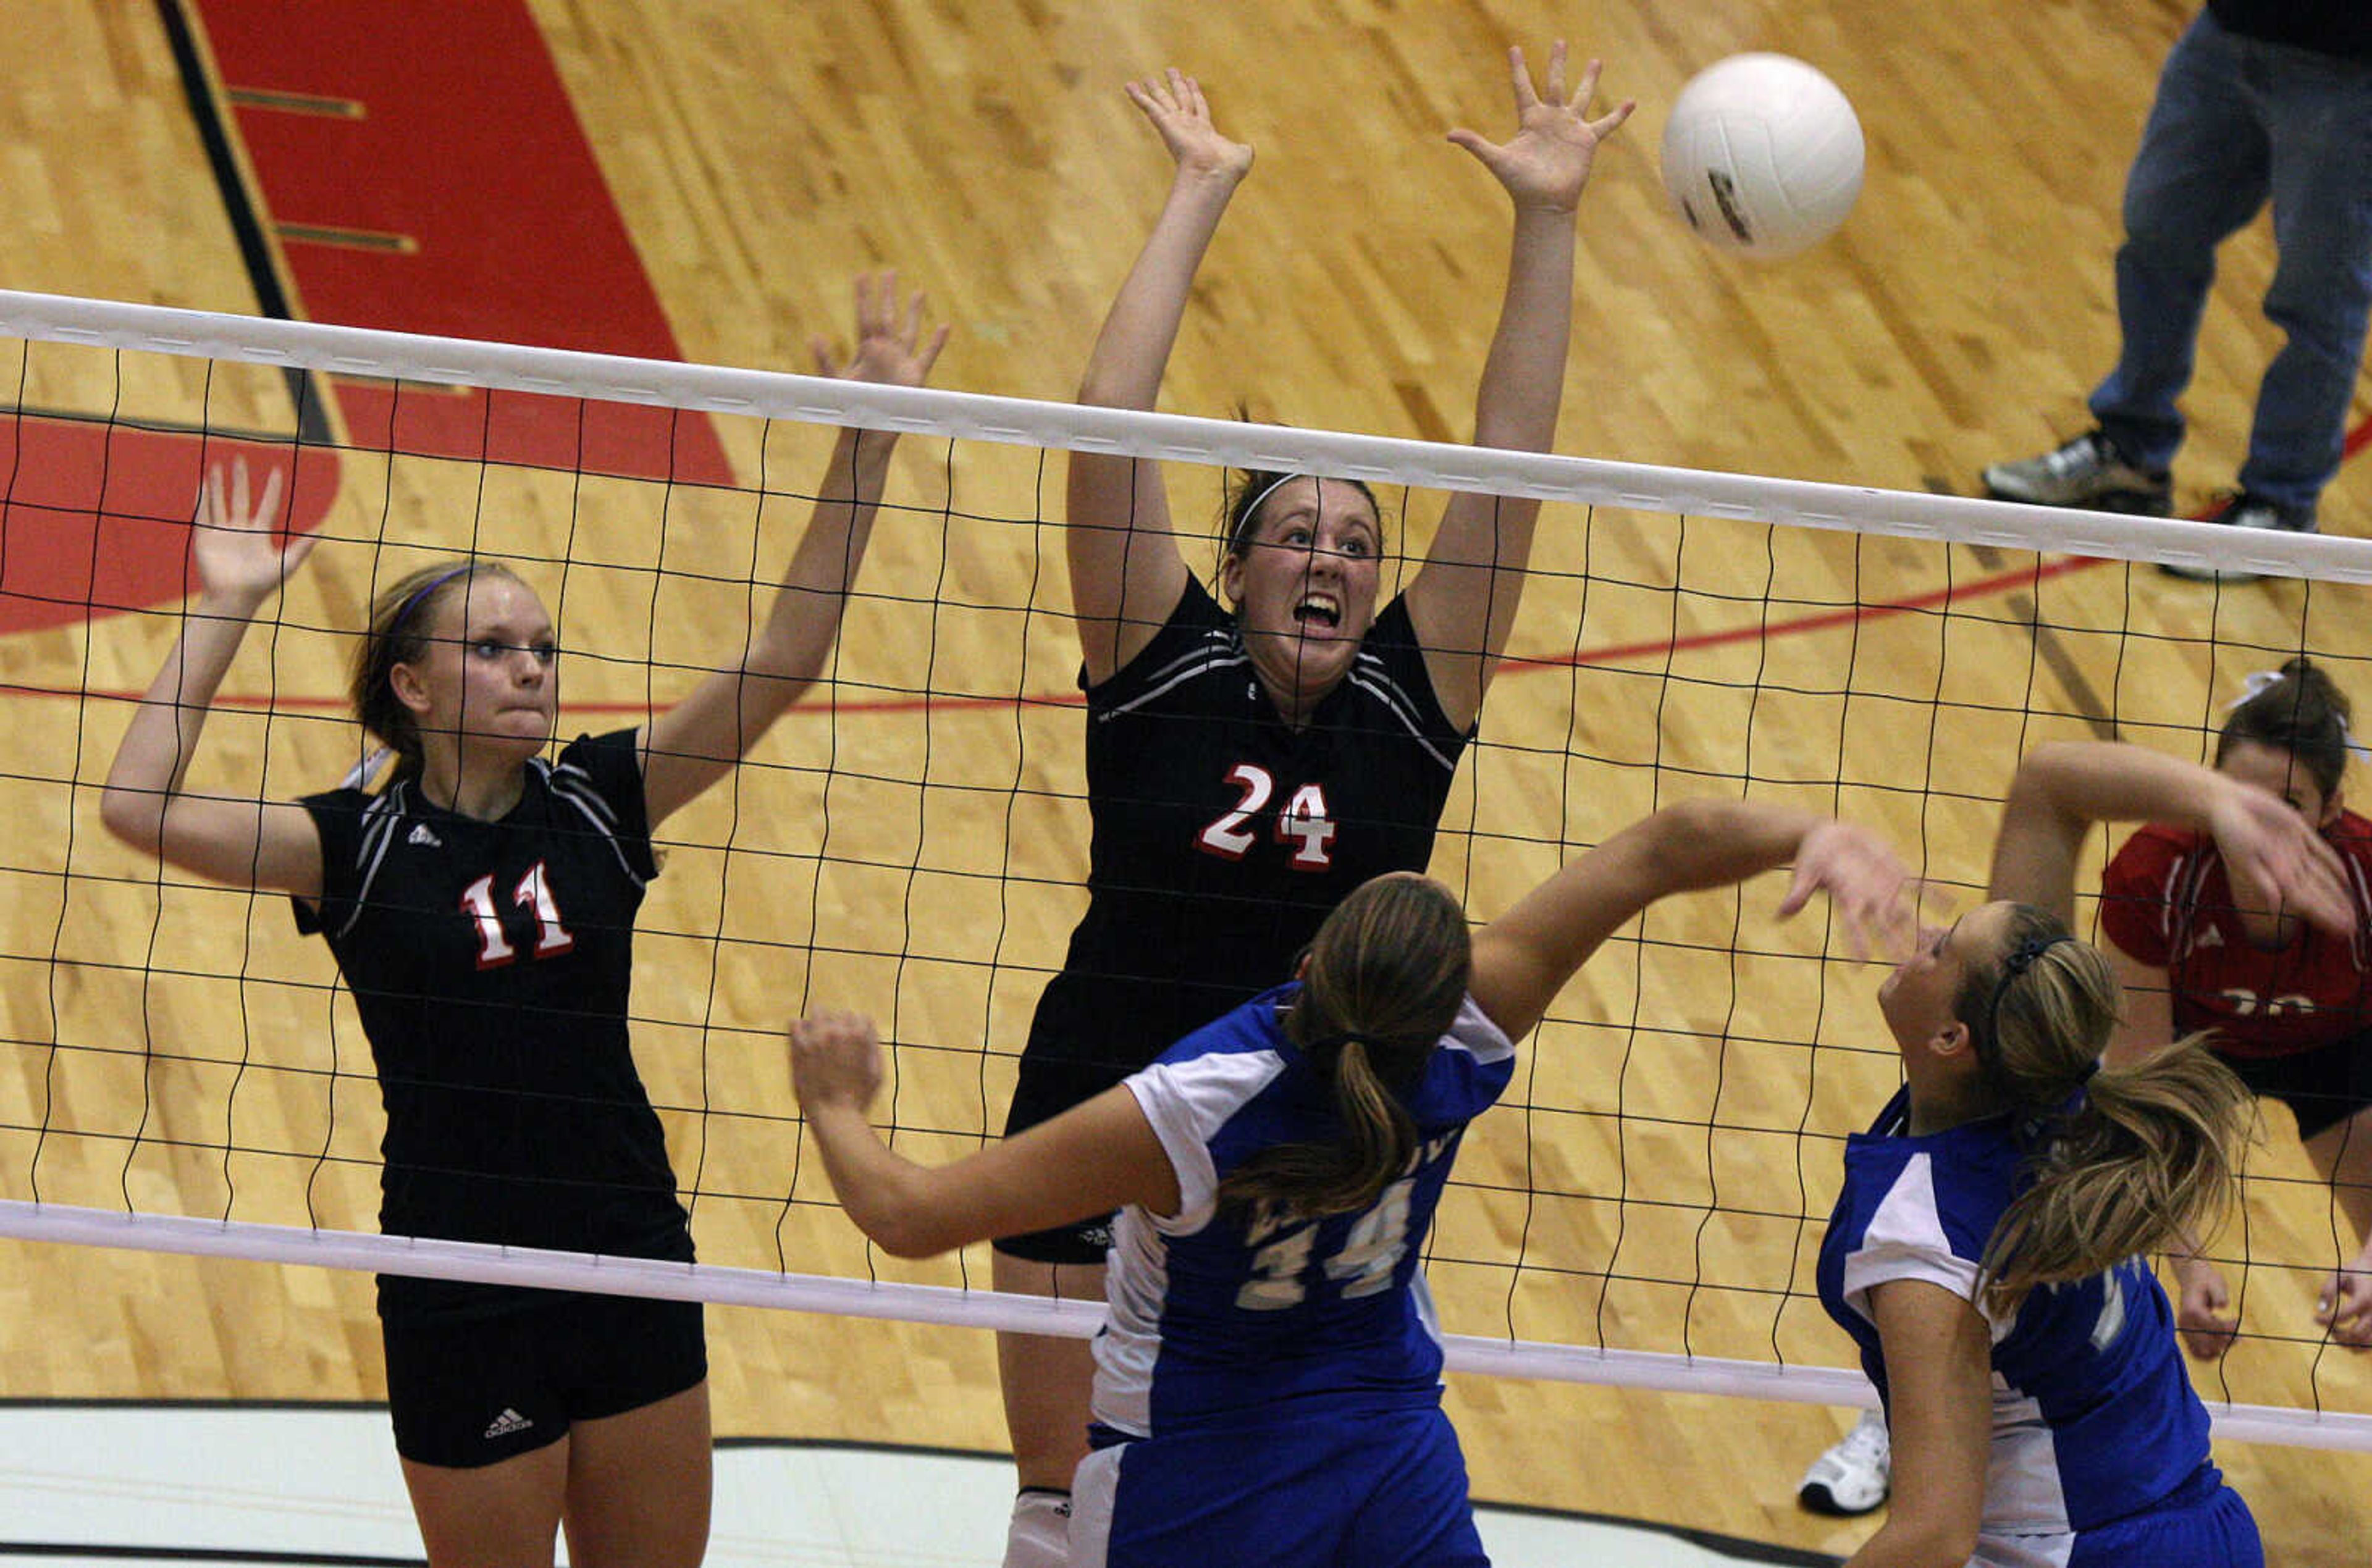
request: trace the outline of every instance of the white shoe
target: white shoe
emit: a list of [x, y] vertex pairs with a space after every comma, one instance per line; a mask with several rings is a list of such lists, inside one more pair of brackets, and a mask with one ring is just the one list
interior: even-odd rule
[[1818, 1514], [1850, 1516], [1867, 1513], [1885, 1504], [1890, 1489], [1890, 1441], [1883, 1412], [1866, 1411], [1853, 1430], [1812, 1462], [1798, 1488], [1798, 1502], [1806, 1508]]

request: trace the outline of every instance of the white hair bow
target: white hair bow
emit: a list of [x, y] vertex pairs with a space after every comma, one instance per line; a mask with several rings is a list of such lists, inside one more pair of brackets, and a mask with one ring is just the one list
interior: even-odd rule
[[[2281, 668], [2252, 671], [2244, 678], [2241, 692], [2227, 707], [2227, 712], [2235, 710], [2286, 679]], [[2372, 749], [2355, 738], [2344, 715], [2336, 715], [2347, 751], [2360, 760], [2372, 763]]]

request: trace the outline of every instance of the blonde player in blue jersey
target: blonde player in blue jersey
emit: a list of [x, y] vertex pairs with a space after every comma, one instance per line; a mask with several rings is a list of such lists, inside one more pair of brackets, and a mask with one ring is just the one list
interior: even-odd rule
[[1325, 919], [1292, 981], [1194, 1031], [1115, 1088], [950, 1166], [924, 1168], [890, 1151], [866, 1121], [882, 1071], [872, 1025], [850, 1014], [819, 1014], [791, 1031], [797, 1096], [842, 1202], [862, 1230], [895, 1254], [916, 1257], [1120, 1209], [1108, 1274], [1110, 1323], [1096, 1342], [1093, 1450], [1077, 1469], [1067, 1546], [1076, 1568], [1482, 1563], [1456, 1437], [1439, 1406], [1442, 1354], [1419, 1263], [1427, 1230], [1466, 1125], [1506, 1087], [1515, 1050], [1567, 981], [1615, 929], [1666, 894], [1727, 884], [1794, 861], [1785, 914], [1826, 891], [1855, 943], [1904, 912], [1905, 871], [1889, 849], [1862, 830], [1759, 803], [1697, 802], [1667, 808], [1583, 855], [1471, 939], [1463, 910], [1443, 887], [1410, 872], [1365, 882]]
[[[1846, 1150], [1844, 1182], [1820, 1255], [1819, 1291], [1883, 1396], [1894, 1449], [1890, 1516], [1848, 1566], [1980, 1564], [1982, 1568], [2262, 1568], [2256, 1524], [2210, 1459], [2207, 1415], [2184, 1371], [2169, 1301], [2145, 1262], [2228, 1201], [2250, 1091], [2193, 1037], [2135, 1063], [2103, 1063], [2123, 997], [2108, 958], [2067, 933], [2082, 830], [2023, 774], [2006, 804], [1986, 905], [1931, 933], [1880, 987], [1879, 1005], [1901, 1051], [1906, 1086]], [[2298, 814], [2269, 792], [2229, 791], [2210, 825], [2227, 857], [2291, 912], [2338, 929], [2353, 922], [2338, 857]]]

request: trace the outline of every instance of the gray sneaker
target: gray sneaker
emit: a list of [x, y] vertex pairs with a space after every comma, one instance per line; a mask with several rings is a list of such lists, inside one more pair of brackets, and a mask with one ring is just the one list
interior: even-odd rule
[[2042, 456], [1987, 467], [1981, 477], [1989, 494], [1996, 498], [2043, 505], [2076, 507], [2162, 517], [2170, 510], [2171, 491], [2169, 476], [2166, 471], [2150, 472], [2134, 466], [2101, 431], [2096, 427]]
[[[2223, 512], [2209, 520], [2229, 528], [2309, 534], [2318, 532], [2316, 517], [2309, 511], [2286, 510], [2267, 500], [2243, 493], [2234, 497]], [[2168, 575], [2189, 580], [2243, 585], [2261, 580], [2265, 574], [2236, 566], [2197, 565], [2160, 563], [2160, 570]]]

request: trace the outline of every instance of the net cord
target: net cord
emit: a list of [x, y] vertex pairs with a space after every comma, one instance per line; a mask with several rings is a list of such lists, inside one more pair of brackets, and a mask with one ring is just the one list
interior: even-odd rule
[[1533, 453], [854, 381], [0, 290], [0, 336], [230, 361], [400, 381], [463, 386], [1152, 459], [1319, 473], [1390, 485], [1495, 494], [2045, 552], [2198, 566], [2215, 565], [2353, 583], [2372, 583], [2372, 540], [2224, 528], [2213, 524], [2041, 507], [1997, 501]]
[[[24, 1240], [375, 1272], [443, 1279], [807, 1312], [1067, 1338], [1093, 1338], [1105, 1319], [1103, 1304], [893, 1282], [870, 1282], [710, 1265], [135, 1213], [0, 1200], [0, 1236]], [[1877, 1407], [1876, 1390], [1856, 1371], [1454, 1335], [1442, 1336], [1448, 1370], [1471, 1374], [1833, 1406]], [[2372, 1452], [2372, 1416], [2209, 1402], [2220, 1440]]]

